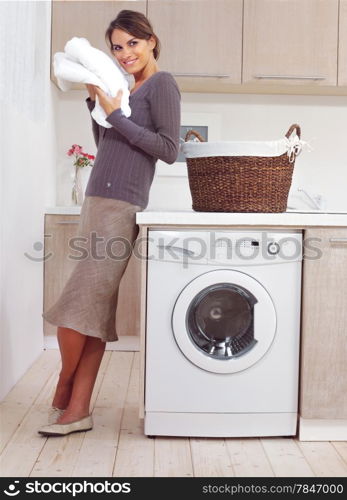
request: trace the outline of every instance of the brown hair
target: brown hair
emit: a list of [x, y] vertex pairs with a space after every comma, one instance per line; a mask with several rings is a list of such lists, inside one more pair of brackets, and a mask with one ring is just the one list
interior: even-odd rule
[[158, 37], [153, 31], [152, 25], [145, 15], [140, 12], [129, 10], [122, 10], [110, 24], [105, 33], [105, 37], [109, 42], [111, 48], [112, 46], [111, 36], [114, 29], [120, 29], [138, 38], [149, 40], [152, 35], [157, 43], [153, 50], [153, 54], [156, 61], [159, 57], [160, 51], [160, 42]]

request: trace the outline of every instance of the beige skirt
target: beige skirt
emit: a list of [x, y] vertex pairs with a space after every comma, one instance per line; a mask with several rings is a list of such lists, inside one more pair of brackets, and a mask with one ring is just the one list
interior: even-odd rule
[[77, 234], [79, 238], [78, 247], [82, 249], [78, 254], [83, 254], [78, 260], [58, 300], [49, 310], [42, 314], [43, 318], [53, 325], [70, 328], [86, 335], [100, 338], [103, 342], [117, 341], [118, 337], [115, 327], [115, 319], [119, 284], [128, 264], [139, 229], [136, 223], [136, 212], [143, 211], [141, 207], [125, 201], [95, 196], [86, 196], [82, 205]]

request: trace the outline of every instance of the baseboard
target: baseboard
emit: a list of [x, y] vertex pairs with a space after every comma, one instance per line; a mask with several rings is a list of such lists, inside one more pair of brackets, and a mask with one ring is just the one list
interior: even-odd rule
[[297, 425], [297, 413], [251, 413], [247, 414], [235, 413], [193, 413], [145, 411], [144, 428], [144, 433], [147, 435], [199, 437], [252, 437], [295, 436]]
[[347, 419], [305, 419], [300, 417], [299, 422], [299, 441], [347, 441]]
[[[106, 342], [106, 350], [125, 351], [140, 351], [140, 338], [137, 336], [121, 336], [118, 341], [114, 342]], [[44, 349], [59, 349], [57, 338], [55, 335], [51, 336], [46, 335], [44, 338]]]

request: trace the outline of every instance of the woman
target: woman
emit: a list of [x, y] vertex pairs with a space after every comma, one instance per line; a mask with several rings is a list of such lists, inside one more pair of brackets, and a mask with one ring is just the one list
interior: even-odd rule
[[65, 435], [71, 432], [90, 430], [93, 426], [92, 417], [89, 413], [90, 399], [107, 341], [116, 341], [115, 320], [118, 287], [130, 257], [132, 248], [137, 236], [136, 213], [146, 208], [157, 158], [171, 164], [176, 160], [179, 148], [180, 122], [180, 93], [176, 82], [172, 75], [165, 71], [160, 71], [156, 62], [159, 56], [160, 44], [147, 18], [141, 13], [129, 10], [122, 10], [106, 31], [106, 37], [111, 47], [111, 51], [121, 67], [134, 76], [135, 82], [129, 97], [131, 115], [128, 119], [120, 112], [121, 91], [113, 98], [109, 97], [98, 87], [87, 85], [89, 96], [86, 101], [90, 112], [94, 108], [96, 94], [112, 128], [101, 127], [92, 118], [92, 127], [97, 149], [96, 158], [81, 210], [78, 234], [86, 244], [87, 256], [78, 261], [57, 302], [42, 316], [49, 322], [58, 326], [57, 335], [62, 361], [62, 367], [50, 412], [49, 425], [42, 427], [38, 432], [44, 435]]

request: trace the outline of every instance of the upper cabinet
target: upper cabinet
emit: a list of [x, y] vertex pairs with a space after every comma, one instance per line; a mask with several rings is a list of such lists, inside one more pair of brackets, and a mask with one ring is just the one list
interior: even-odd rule
[[258, 85], [271, 84], [328, 86], [337, 84], [338, 17], [339, 0], [244, 0], [243, 66], [243, 83], [250, 83]]
[[[118, 13], [124, 9], [136, 10], [141, 12], [146, 15], [146, 0], [120, 1], [116, 0], [104, 1], [62, 1], [54, 0], [52, 3], [52, 19], [51, 46], [52, 62], [54, 53], [59, 51], [62, 52], [67, 41], [74, 37], [82, 37], [87, 38], [91, 45], [105, 52], [110, 55], [105, 39], [105, 33], [111, 21], [116, 18]], [[51, 66], [51, 79], [55, 81], [53, 70]], [[76, 89], [82, 86], [75, 85]]]
[[338, 71], [338, 86], [347, 86], [347, 0], [340, 0], [339, 25], [339, 48]]
[[[161, 42], [161, 53], [158, 61], [159, 69], [172, 72], [182, 92], [225, 92], [333, 94], [345, 95], [347, 91], [347, 0], [142, 0], [114, 1], [101, 0], [97, 1], [52, 1], [52, 55], [58, 51], [63, 51], [66, 42], [74, 36], [87, 38], [92, 45], [110, 54], [104, 36], [107, 27], [122, 9], [136, 10], [146, 14]], [[72, 88], [85, 88], [81, 84]], [[126, 75], [130, 82], [133, 76]]]
[[184, 79], [193, 81], [199, 79], [217, 79], [222, 83], [241, 83], [242, 35], [242, 18], [243, 0], [148, 0], [147, 14], [161, 42], [160, 69], [172, 72], [178, 80]]

